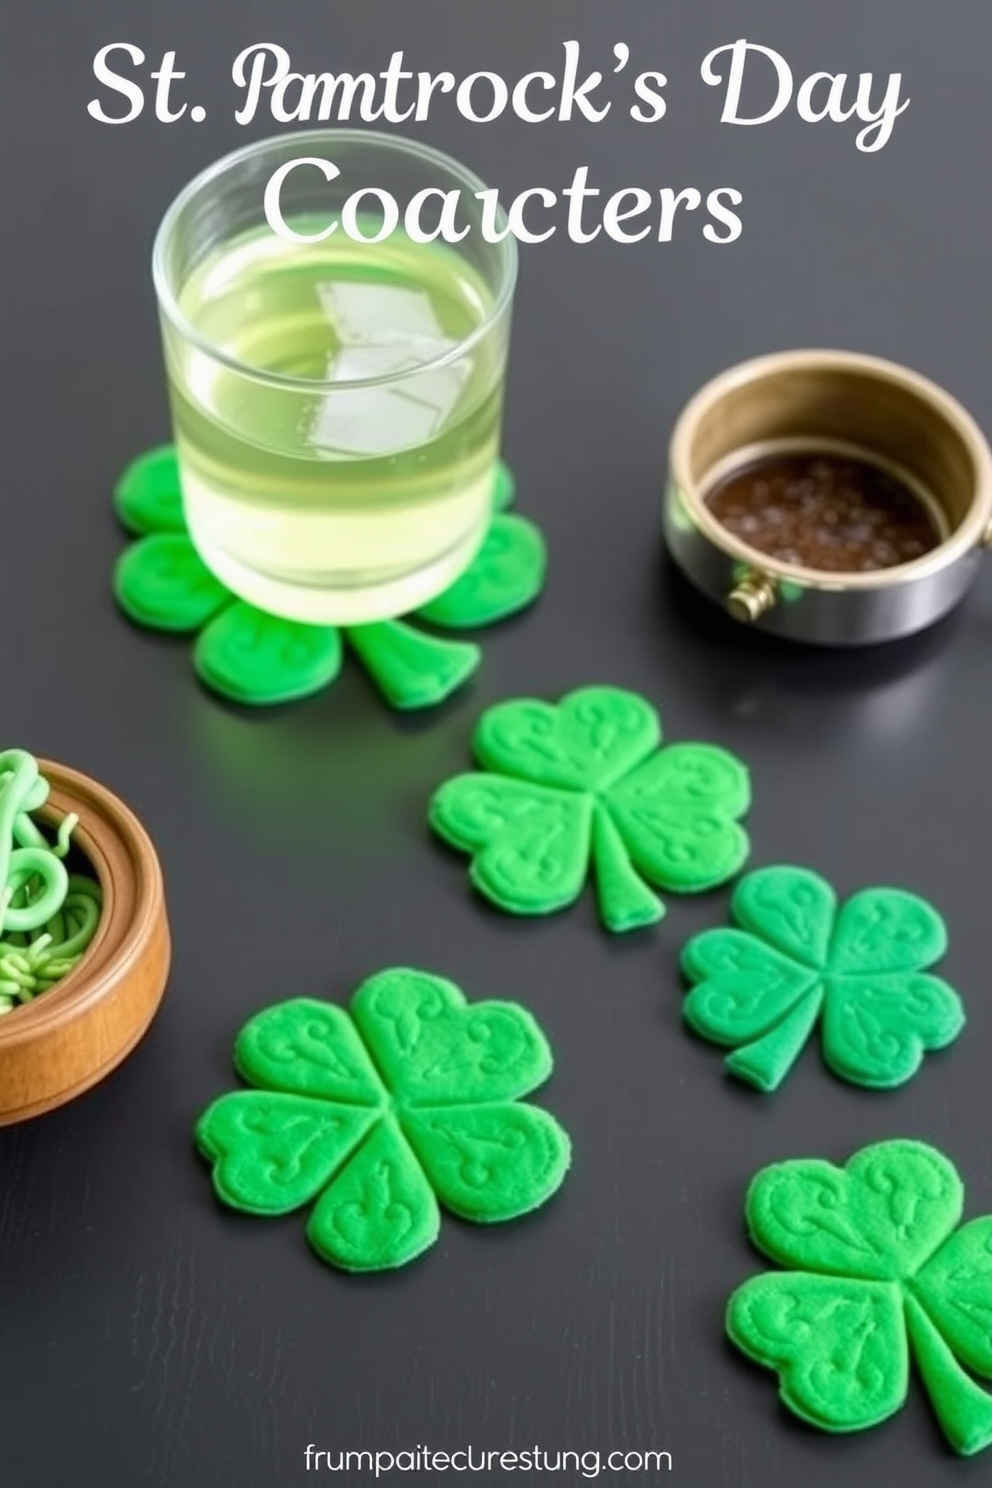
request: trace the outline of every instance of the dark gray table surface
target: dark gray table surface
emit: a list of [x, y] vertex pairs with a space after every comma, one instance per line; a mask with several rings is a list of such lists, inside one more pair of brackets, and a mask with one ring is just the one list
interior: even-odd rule
[[[721, 1313], [729, 1290], [759, 1266], [741, 1231], [742, 1190], [756, 1168], [787, 1155], [844, 1158], [865, 1142], [903, 1134], [933, 1140], [961, 1165], [974, 1214], [992, 1209], [987, 1092], [992, 1000], [988, 997], [992, 573], [951, 620], [916, 640], [861, 654], [816, 654], [755, 639], [685, 591], [659, 554], [659, 501], [668, 431], [680, 404], [707, 375], [744, 356], [789, 345], [832, 344], [894, 356], [944, 383], [992, 427], [989, 363], [988, 6], [915, 0], [467, 3], [463, 0], [285, 0], [91, 0], [85, 8], [40, 0], [3, 10], [0, 85], [0, 450], [0, 692], [3, 739], [92, 772], [131, 802], [155, 838], [166, 872], [176, 957], [165, 1004], [145, 1043], [105, 1085], [59, 1112], [0, 1134], [0, 1482], [7, 1488], [271, 1487], [305, 1482], [303, 1447], [668, 1448], [676, 1481], [695, 1488], [978, 1484], [990, 1464], [952, 1460], [915, 1385], [907, 1409], [880, 1430], [841, 1440], [802, 1429], [777, 1406], [772, 1377], [743, 1363], [722, 1340]], [[583, 162], [605, 192], [629, 185], [741, 189], [744, 236], [729, 248], [707, 245], [692, 222], [669, 245], [553, 242], [523, 251], [505, 434], [523, 504], [550, 536], [551, 580], [538, 610], [490, 635], [478, 680], [438, 714], [396, 719], [353, 668], [324, 696], [265, 717], [227, 708], [197, 688], [185, 644], [140, 636], [114, 612], [107, 577], [121, 544], [108, 493], [124, 461], [168, 433], [148, 259], [153, 228], [173, 192], [208, 160], [272, 125], [236, 126], [230, 61], [251, 41], [280, 41], [303, 71], [379, 68], [400, 47], [418, 68], [520, 72], [557, 63], [568, 38], [581, 39], [588, 66], [605, 65], [614, 40], [669, 76], [669, 119], [649, 128], [616, 111], [603, 125], [466, 124], [446, 101], [416, 135], [461, 156], [507, 196], [536, 183], [561, 188]], [[472, 899], [463, 862], [430, 842], [424, 819], [430, 790], [467, 763], [471, 726], [484, 704], [516, 695], [554, 696], [594, 680], [635, 688], [658, 701], [670, 738], [718, 740], [753, 766], [753, 862], [799, 861], [819, 868], [843, 890], [896, 881], [944, 908], [952, 935], [944, 972], [969, 998], [967, 1034], [906, 1089], [884, 1097], [831, 1080], [813, 1049], [775, 1100], [765, 1101], [721, 1079], [719, 1053], [683, 1033], [676, 956], [686, 935], [725, 916], [726, 893], [672, 903], [663, 927], [618, 942], [598, 930], [591, 901], [547, 922], [513, 922]], [[559, 1197], [532, 1220], [488, 1231], [446, 1220], [438, 1247], [399, 1275], [350, 1280], [309, 1253], [301, 1220], [245, 1221], [220, 1209], [190, 1139], [196, 1113], [231, 1082], [231, 1039], [250, 1012], [291, 994], [342, 998], [371, 970], [403, 962], [447, 973], [474, 995], [519, 997], [549, 1031], [558, 1065], [542, 1097], [574, 1137], [575, 1169]], [[705, 52], [740, 35], [778, 48], [796, 70], [902, 71], [912, 103], [881, 154], [859, 155], [850, 127], [804, 124], [792, 113], [758, 130], [719, 125], [719, 98], [697, 76]], [[133, 40], [152, 58], [174, 47], [207, 121], [103, 127], [87, 118], [93, 53], [110, 40]]]

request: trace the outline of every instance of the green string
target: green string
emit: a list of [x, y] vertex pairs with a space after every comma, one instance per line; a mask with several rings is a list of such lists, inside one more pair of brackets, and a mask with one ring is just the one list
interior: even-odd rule
[[59, 825], [54, 846], [49, 843], [28, 813], [39, 809], [48, 800], [49, 784], [39, 772], [37, 761], [24, 750], [0, 751], [0, 1015], [10, 1012], [50, 988], [76, 966], [93, 938], [102, 908], [102, 893], [96, 881], [80, 875], [69, 876], [62, 860], [67, 856], [78, 817], [70, 812]]
[[23, 750], [0, 751], [0, 931], [30, 932], [41, 928], [60, 908], [68, 891], [68, 876], [60, 858], [53, 853], [39, 830], [27, 813], [39, 809], [48, 800], [49, 788], [32, 756]]

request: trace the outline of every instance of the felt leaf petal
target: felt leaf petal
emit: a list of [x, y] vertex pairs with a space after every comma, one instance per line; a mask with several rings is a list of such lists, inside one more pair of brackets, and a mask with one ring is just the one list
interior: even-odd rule
[[755, 937], [739, 930], [722, 928], [705, 931], [690, 940], [682, 952], [682, 969], [689, 980], [697, 984], [684, 1001], [683, 1014], [693, 1030], [715, 1043], [734, 1046], [763, 1035], [779, 1023], [817, 982], [817, 973], [790, 960]]
[[503, 512], [513, 505], [516, 498], [516, 482], [512, 471], [504, 461], [500, 460], [496, 463], [491, 499], [493, 511]]
[[479, 774], [466, 774], [447, 781], [435, 794], [429, 806], [429, 823], [436, 833], [457, 848], [474, 854], [469, 873], [475, 888], [500, 908], [519, 914], [547, 914], [573, 903], [581, 892], [588, 872], [593, 798]]
[[513, 1099], [530, 1093], [549, 1076], [553, 1061], [546, 1039], [532, 1016], [517, 1004], [495, 1001], [469, 1002], [455, 985], [445, 979], [416, 970], [397, 968], [377, 974], [360, 987], [351, 1003], [354, 1019], [395, 1097], [403, 1105], [472, 1104]]
[[130, 463], [119, 478], [113, 494], [114, 505], [119, 519], [127, 530], [136, 535], [165, 532], [182, 533], [186, 532], [179, 469], [175, 447], [169, 443], [149, 450]]
[[963, 1185], [953, 1165], [935, 1149], [916, 1141], [896, 1140], [862, 1148], [843, 1169], [819, 1160], [788, 1161], [763, 1169], [750, 1184], [746, 1207], [748, 1229], [755, 1244], [774, 1260], [793, 1268], [870, 1279], [888, 1280], [911, 1276], [945, 1239], [960, 1219], [963, 1205]]
[[418, 617], [438, 626], [455, 629], [485, 626], [518, 612], [535, 600], [543, 587], [546, 565], [546, 546], [542, 535], [533, 523], [520, 516], [497, 516], [493, 520], [481, 549], [469, 567], [452, 586], [418, 612]]
[[892, 1416], [905, 1402], [910, 1373], [900, 1290], [894, 1285], [799, 1273], [759, 1275], [746, 1283], [730, 1298], [726, 1325], [731, 1341], [755, 1362], [779, 1372], [781, 1401], [800, 1418], [823, 1429], [842, 1433], [868, 1428]]
[[247, 1091], [223, 1095], [204, 1112], [196, 1127], [196, 1142], [202, 1153], [214, 1163], [213, 1182], [219, 1197], [229, 1205], [254, 1214], [284, 1214], [308, 1202], [323, 1188], [376, 1118], [375, 1112], [295, 1095]]
[[805, 869], [785, 866], [760, 869], [745, 875], [735, 889], [732, 902], [733, 917], [741, 927], [764, 940], [784, 954], [809, 967], [822, 967], [826, 964], [836, 911], [836, 896], [832, 887], [817, 874]]
[[211, 622], [198, 638], [194, 654], [195, 668], [206, 685], [227, 698], [248, 705], [273, 705], [308, 696], [329, 684], [338, 674], [343, 654], [338, 630], [330, 627], [311, 626], [269, 615], [241, 601], [236, 601]]
[[436, 1200], [418, 1161], [393, 1117], [382, 1119], [320, 1199], [311, 1216], [306, 1233], [314, 1250], [326, 1261], [349, 1271], [362, 1272], [390, 1269], [408, 1263], [436, 1241], [439, 1231], [439, 1215]]
[[959, 1034], [966, 1022], [960, 997], [947, 983], [928, 974], [908, 974], [828, 978], [823, 1028], [823, 1051], [826, 1062], [837, 1074], [851, 1082], [878, 1089], [895, 1088], [916, 1075], [927, 1052], [947, 1047]]
[[949, 1238], [910, 1283], [911, 1288], [958, 1358], [977, 1374], [992, 1380], [992, 1215], [966, 1223]]
[[918, 971], [930, 966], [946, 952], [947, 934], [943, 918], [924, 900], [903, 890], [875, 888], [857, 893], [843, 905], [837, 918], [829, 953], [829, 969], [836, 973]]
[[338, 1006], [309, 999], [293, 999], [268, 1008], [249, 1021], [239, 1034], [235, 1047], [235, 1065], [244, 1078], [258, 1087], [356, 1104], [378, 1105], [386, 1096], [382, 1084], [348, 1013]]
[[476, 758], [488, 770], [527, 781], [568, 790], [603, 790], [629, 771], [656, 747], [660, 739], [660, 724], [655, 710], [637, 694], [608, 687], [591, 687], [572, 692], [555, 705], [535, 700], [518, 700], [494, 706], [482, 714], [473, 742]]
[[494, 1222], [512, 1219], [539, 1207], [561, 1186], [570, 1162], [570, 1144], [566, 1133], [546, 1111], [525, 1105], [509, 1104], [404, 1112], [403, 1126], [442, 1204], [453, 1213], [478, 1222]]
[[646, 804], [631, 807], [619, 804], [611, 795], [610, 810], [635, 866], [650, 882], [661, 888], [686, 893], [702, 892], [725, 882], [736, 873], [746, 860], [750, 849], [748, 836], [738, 823], [717, 813], [669, 813]]
[[737, 818], [750, 806], [750, 782], [747, 767], [731, 753], [717, 746], [694, 743], [679, 743], [666, 746], [611, 788], [609, 801], [625, 812], [645, 811], [659, 814], [696, 815], [701, 813]]
[[745, 861], [749, 850], [748, 838], [736, 820], [749, 804], [748, 770], [733, 756], [721, 749], [707, 745], [687, 744], [665, 747], [611, 788], [606, 802], [637, 867], [656, 886], [692, 893], [713, 887], [731, 877]]
[[475, 644], [445, 640], [425, 635], [398, 620], [348, 628], [347, 637], [379, 691], [390, 705], [400, 710], [412, 710], [435, 706], [444, 701], [475, 673], [481, 659], [481, 650]]
[[231, 595], [204, 565], [189, 538], [181, 534], [158, 533], [141, 538], [122, 553], [115, 566], [113, 584], [116, 599], [126, 614], [137, 623], [150, 628], [173, 632], [189, 632], [197, 630], [232, 600]]

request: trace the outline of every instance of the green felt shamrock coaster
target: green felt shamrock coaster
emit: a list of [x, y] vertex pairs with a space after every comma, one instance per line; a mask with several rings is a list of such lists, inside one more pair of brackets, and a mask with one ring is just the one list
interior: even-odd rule
[[947, 949], [946, 927], [938, 913], [924, 900], [898, 889], [863, 889], [839, 907], [833, 888], [813, 871], [794, 867], [770, 867], [748, 874], [736, 886], [730, 910], [737, 927], [703, 931], [684, 947], [681, 967], [693, 986], [684, 1003], [685, 1021], [700, 1036], [735, 1050], [724, 1061], [731, 1074], [765, 1092], [774, 1091], [786, 1077], [820, 1019], [823, 1057], [829, 1068], [842, 1079], [868, 1088], [887, 1089], [902, 1085], [917, 1073], [927, 1052], [950, 1045], [966, 1022], [960, 997], [947, 983], [925, 972]]
[[538, 1208], [560, 1187], [570, 1163], [570, 1142], [565, 1132], [546, 1111], [521, 1101], [552, 1073], [552, 1053], [537, 1023], [525, 1009], [511, 1002], [470, 1003], [453, 983], [421, 971], [394, 968], [375, 975], [357, 989], [348, 1012], [336, 1005], [303, 999], [280, 1003], [255, 1016], [242, 1030], [235, 1045], [235, 1067], [252, 1088], [224, 1095], [208, 1108], [197, 1123], [196, 1142], [213, 1166], [214, 1190], [227, 1205], [256, 1215], [279, 1215], [312, 1204], [307, 1233], [313, 1249], [327, 1262], [353, 1272], [401, 1267], [428, 1248], [439, 1236], [439, 1205], [467, 1220], [488, 1223], [513, 1219]]
[[748, 855], [748, 839], [739, 821], [751, 802], [746, 766], [725, 750], [704, 743], [662, 744], [661, 724], [654, 708], [638, 694], [608, 687], [590, 687], [569, 694], [557, 705], [531, 700], [506, 702], [483, 713], [472, 744], [482, 772], [461, 775], [441, 786], [430, 803], [429, 820], [434, 831], [454, 847], [472, 855], [470, 878], [478, 890], [501, 910], [522, 915], [542, 915], [567, 907], [579, 897], [592, 866], [602, 921], [608, 930], [621, 932], [656, 922], [665, 910], [650, 886], [686, 894], [710, 889], [736, 874]]
[[327, 687], [339, 674], [346, 642], [386, 701], [395, 708], [409, 711], [441, 704], [476, 671], [481, 659], [480, 647], [470, 641], [445, 639], [420, 628], [420, 624], [451, 631], [472, 630], [494, 624], [528, 607], [543, 590], [547, 552], [541, 531], [526, 518], [505, 512], [516, 496], [513, 475], [501, 461], [497, 467], [492, 496], [493, 515], [483, 546], [471, 565], [451, 587], [411, 617], [418, 625], [399, 620], [340, 629], [279, 619], [235, 598], [203, 564], [186, 531], [178, 466], [174, 446], [162, 444], [129, 464], [113, 493], [118, 519], [138, 540], [119, 557], [114, 574], [114, 593], [121, 608], [137, 625], [166, 632], [197, 634], [193, 656], [196, 672], [211, 690], [243, 704], [262, 706], [301, 698]]
[[992, 1445], [992, 1398], [966, 1371], [992, 1381], [992, 1215], [962, 1223], [964, 1184], [950, 1161], [930, 1145], [899, 1139], [866, 1147], [841, 1168], [820, 1160], [786, 1161], [762, 1170], [751, 1183], [746, 1200], [746, 1221], [753, 1245], [787, 1270], [756, 1275], [732, 1295], [725, 1320], [729, 1337], [748, 1357], [778, 1373], [781, 1400], [796, 1416], [827, 1432], [851, 1432], [874, 1426], [896, 1413], [906, 1401], [912, 1356], [943, 1431], [954, 1451], [968, 1456]]

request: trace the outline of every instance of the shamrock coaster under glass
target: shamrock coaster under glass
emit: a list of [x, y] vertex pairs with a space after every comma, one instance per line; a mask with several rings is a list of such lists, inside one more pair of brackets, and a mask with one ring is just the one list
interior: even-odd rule
[[950, 394], [915, 372], [877, 358], [846, 352], [813, 350], [776, 353], [730, 368], [699, 391], [680, 415], [671, 438], [664, 522], [666, 543], [680, 569], [709, 597], [721, 602], [734, 618], [781, 636], [822, 644], [856, 645], [909, 635], [940, 619], [963, 598], [977, 571], [981, 553], [992, 541], [992, 451], [973, 419]]
[[138, 539], [119, 558], [114, 571], [114, 592], [121, 609], [142, 628], [196, 636], [192, 658], [198, 675], [212, 692], [254, 708], [290, 702], [322, 690], [338, 677], [346, 642], [386, 701], [400, 711], [438, 706], [469, 679], [480, 665], [481, 649], [474, 641], [449, 639], [430, 633], [436, 629], [461, 633], [490, 626], [523, 610], [539, 596], [544, 584], [547, 551], [541, 531], [529, 519], [508, 511], [515, 498], [515, 481], [506, 464], [497, 462], [490, 498], [490, 518], [483, 544], [467, 570], [444, 592], [407, 619], [343, 628], [313, 625], [269, 615], [238, 599], [214, 577], [197, 553], [186, 528], [175, 447], [162, 444], [130, 462], [114, 489], [114, 505], [123, 526]]
[[[187, 525], [200, 557], [229, 590], [266, 613], [315, 624], [357, 624], [390, 618], [430, 602], [465, 570], [484, 539], [500, 438], [504, 378], [517, 259], [513, 234], [493, 242], [481, 229], [490, 192], [467, 168], [424, 145], [375, 131], [323, 130], [288, 133], [252, 144], [214, 163], [191, 182], [167, 211], [156, 238], [153, 265]], [[448, 244], [435, 235], [438, 198], [456, 200], [460, 242]], [[273, 187], [287, 237], [272, 227]]]

